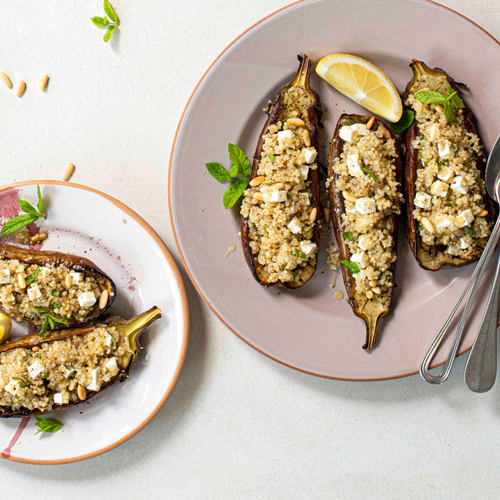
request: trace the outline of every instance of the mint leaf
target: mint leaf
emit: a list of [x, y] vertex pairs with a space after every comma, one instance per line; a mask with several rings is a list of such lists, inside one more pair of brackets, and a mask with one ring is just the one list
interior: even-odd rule
[[228, 150], [230, 159], [234, 166], [236, 165], [241, 174], [247, 176], [251, 174], [252, 169], [249, 162], [248, 158], [242, 150], [242, 149], [235, 145], [230, 143], [228, 146]]
[[109, 25], [109, 21], [105, 18], [100, 17], [96, 16], [96, 17], [91, 18], [91, 20], [95, 26], [100, 27], [105, 27]]
[[353, 236], [351, 232], [346, 232], [342, 234], [343, 238], [346, 240], [353, 241]]
[[360, 272], [360, 270], [357, 264], [353, 262], [349, 261], [345, 261], [341, 260], [340, 263], [350, 271], [354, 274], [356, 274]]
[[1, 233], [5, 235], [7, 234], [11, 234], [28, 225], [34, 222], [39, 219], [39, 215], [27, 214], [16, 216], [7, 221], [2, 228]]
[[439, 103], [444, 104], [447, 98], [442, 94], [438, 92], [432, 91], [428, 91], [420, 91], [414, 94], [415, 98], [416, 98], [423, 103], [428, 104], [435, 103]]
[[445, 116], [448, 121], [448, 122], [453, 123], [456, 119], [456, 113], [454, 108], [450, 102], [446, 101], [444, 105], [444, 112]]
[[39, 428], [35, 435], [36, 435], [42, 432], [52, 433], [56, 432], [61, 429], [63, 424], [58, 420], [50, 418], [43, 418], [36, 415], [36, 421], [35, 425]]
[[118, 17], [116, 13], [108, 0], [104, 0], [104, 10], [105, 12], [113, 22], [118, 23], [119, 23]]
[[116, 25], [110, 25], [107, 30], [103, 38], [103, 39], [107, 43], [116, 29], [118, 25], [114, 24]]
[[38, 216], [39, 214], [35, 208], [27, 201], [25, 200], [18, 200], [18, 202], [22, 211], [28, 214], [36, 215]]
[[225, 209], [231, 208], [238, 200], [242, 195], [246, 188], [248, 184], [247, 178], [239, 178], [232, 183], [225, 192], [223, 196], [223, 202]]
[[212, 162], [205, 165], [209, 173], [216, 179], [220, 181], [231, 181], [231, 176], [229, 172], [220, 164], [218, 163]]
[[411, 110], [405, 110], [402, 116], [398, 122], [389, 124], [389, 127], [394, 133], [399, 134], [405, 130], [410, 127], [414, 120], [414, 112]]

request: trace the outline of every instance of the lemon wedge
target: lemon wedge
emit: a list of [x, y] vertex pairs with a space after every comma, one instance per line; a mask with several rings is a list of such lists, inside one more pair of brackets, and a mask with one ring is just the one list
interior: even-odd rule
[[11, 319], [6, 315], [2, 313], [0, 313], [0, 344], [5, 342], [9, 337], [11, 331], [12, 325]]
[[401, 118], [403, 111], [401, 99], [394, 85], [381, 70], [368, 61], [357, 56], [346, 54], [331, 54], [320, 60], [316, 67], [316, 73], [323, 79], [337, 90], [370, 111], [392, 122], [396, 122]]

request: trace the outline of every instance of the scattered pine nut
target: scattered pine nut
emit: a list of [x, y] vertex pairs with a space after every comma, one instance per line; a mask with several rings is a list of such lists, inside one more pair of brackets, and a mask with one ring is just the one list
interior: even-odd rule
[[62, 177], [64, 181], [68, 181], [71, 177], [74, 171], [75, 167], [73, 163], [69, 162], [65, 168], [64, 172]]
[[252, 187], [256, 187], [263, 183], [265, 179], [265, 176], [258, 176], [250, 181], [249, 184]]
[[310, 213], [309, 220], [310, 223], [314, 223], [315, 219], [316, 221], [317, 213], [317, 209], [315, 206]]
[[302, 127], [305, 127], [306, 123], [301, 119], [296, 117], [292, 117], [287, 120], [287, 123], [290, 125]]
[[45, 75], [41, 77], [39, 83], [39, 88], [43, 91], [46, 89], [49, 79], [50, 78], [46, 75]]
[[375, 116], [371, 117], [369, 121], [368, 121], [366, 126], [367, 130], [370, 130], [373, 126], [375, 122], [375, 117], [373, 117]]
[[26, 89], [26, 84], [25, 82], [21, 80], [18, 84], [16, 94], [18, 97], [22, 97]]
[[0, 78], [5, 85], [10, 89], [12, 89], [13, 85], [9, 77], [4, 72], [0, 72]]
[[101, 295], [99, 301], [99, 309], [102, 310], [105, 308], [108, 302], [109, 298], [109, 294], [108, 290], [104, 290]]

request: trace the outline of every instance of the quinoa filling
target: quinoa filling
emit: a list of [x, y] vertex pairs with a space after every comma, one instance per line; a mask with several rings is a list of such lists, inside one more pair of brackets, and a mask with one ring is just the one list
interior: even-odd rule
[[43, 343], [30, 349], [24, 348], [17, 348], [0, 353], [0, 406], [6, 406], [15, 411], [21, 409], [50, 411], [54, 405], [77, 402], [86, 398], [87, 391], [99, 391], [103, 385], [111, 381], [130, 360], [129, 350], [123, 338], [113, 326], [97, 327], [87, 334], [66, 339]]
[[342, 127], [339, 133], [344, 142], [341, 155], [334, 163], [335, 180], [329, 179], [327, 183], [335, 182], [335, 189], [344, 195], [345, 211], [341, 218], [341, 228], [351, 254], [351, 261], [356, 293], [364, 300], [369, 300], [378, 295], [381, 300], [390, 300], [390, 293], [393, 286], [393, 278], [391, 267], [397, 258], [393, 234], [394, 228], [393, 217], [398, 216], [403, 197], [397, 188], [401, 185], [396, 179], [396, 166], [395, 161], [398, 155], [396, 142], [382, 128], [368, 129], [366, 124], [357, 124]]
[[477, 156], [480, 162], [484, 160], [479, 137], [466, 129], [464, 116], [460, 109], [453, 124], [446, 119], [441, 107], [431, 104], [423, 104], [410, 93], [405, 104], [414, 110], [419, 135], [411, 144], [419, 150], [419, 163], [415, 185], [416, 189], [413, 216], [418, 221], [420, 237], [424, 243], [430, 246], [444, 246], [444, 253], [464, 258], [476, 247], [479, 239], [488, 238], [491, 232], [491, 223], [487, 217], [484, 182], [477, 167]]
[[55, 267], [50, 265], [42, 267], [27, 264], [15, 259], [0, 259], [0, 307], [5, 313], [19, 321], [26, 319], [41, 322], [47, 314], [62, 320], [72, 319], [82, 321], [94, 312], [96, 304], [105, 288], [106, 280], [103, 276], [88, 272], [76, 272], [62, 266]]
[[257, 175], [245, 192], [241, 210], [241, 215], [248, 219], [249, 246], [256, 260], [268, 274], [269, 283], [299, 281], [308, 268], [315, 265], [318, 250], [317, 245], [313, 240], [313, 231], [319, 215], [312, 205], [312, 182], [308, 179], [310, 170], [315, 170], [319, 167], [316, 162], [317, 152], [311, 145], [310, 135], [305, 123], [297, 117], [293, 116], [270, 126], [265, 136]]

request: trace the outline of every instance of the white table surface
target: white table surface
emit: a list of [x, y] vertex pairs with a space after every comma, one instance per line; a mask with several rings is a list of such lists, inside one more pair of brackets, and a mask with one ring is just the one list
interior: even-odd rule
[[[343, 383], [315, 378], [281, 366], [254, 351], [227, 330], [203, 303], [183, 271], [190, 301], [191, 339], [185, 367], [174, 393], [156, 419], [132, 440], [107, 454], [85, 462], [60, 466], [36, 466], [0, 461], [3, 492], [18, 498], [67, 498], [277, 499], [292, 498], [325, 499], [490, 499], [499, 498], [500, 386], [481, 396], [468, 391], [462, 381], [465, 357], [459, 359], [450, 381], [443, 386], [430, 386], [417, 377], [378, 383]], [[166, 178], [172, 138], [186, 100], [208, 65], [241, 31], [271, 12], [292, 2], [285, 0], [232, 1], [228, 0], [113, 0], [121, 22], [121, 33], [106, 45], [102, 40], [103, 32], [91, 24], [90, 17], [102, 14], [102, 0], [28, 1], [0, 0], [0, 70], [7, 72], [15, 83], [24, 78], [29, 88], [21, 100], [0, 84], [0, 185], [30, 179], [60, 179], [65, 164], [71, 160], [77, 168], [72, 180], [110, 193], [137, 211], [155, 228], [177, 258], [167, 207]], [[500, 40], [500, 5], [497, 0], [448, 0], [440, 2], [470, 17]], [[38, 88], [38, 78], [45, 73], [52, 78], [45, 96]]]

